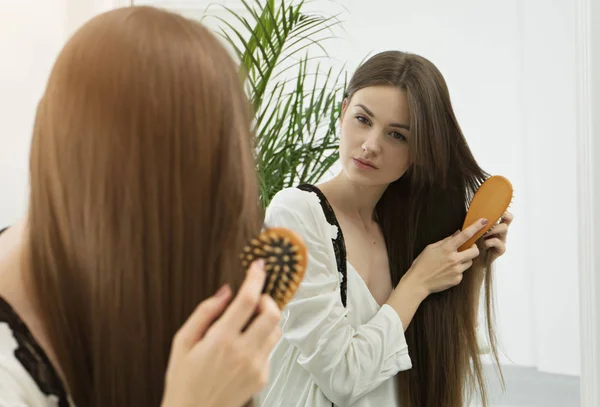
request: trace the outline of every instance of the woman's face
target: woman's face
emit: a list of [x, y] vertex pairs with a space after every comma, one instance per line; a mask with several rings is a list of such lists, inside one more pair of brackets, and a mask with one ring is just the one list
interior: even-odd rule
[[343, 170], [348, 179], [364, 186], [386, 186], [400, 178], [406, 171], [410, 165], [411, 161], [408, 141], [410, 137], [410, 114], [405, 91], [396, 87], [383, 85], [363, 88], [354, 93], [350, 100], [344, 100], [341, 122], [340, 159]]

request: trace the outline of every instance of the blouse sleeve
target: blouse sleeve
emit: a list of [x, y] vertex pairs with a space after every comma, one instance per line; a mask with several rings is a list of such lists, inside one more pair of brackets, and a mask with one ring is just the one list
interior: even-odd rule
[[389, 378], [412, 367], [402, 323], [397, 313], [388, 305], [383, 305], [374, 317], [367, 323], [355, 328], [347, 321], [347, 310], [341, 303], [339, 278], [329, 236], [324, 236], [315, 216], [315, 210], [321, 211], [320, 206], [308, 200], [305, 191], [289, 192], [283, 195], [284, 190], [275, 196], [267, 211], [266, 224], [270, 227], [286, 227], [301, 235], [305, 241], [309, 255], [306, 274], [294, 298], [284, 310], [282, 318], [282, 337], [301, 352], [297, 362], [310, 373], [313, 380], [328, 399], [338, 405], [350, 405]]
[[0, 321], [0, 407], [49, 407], [58, 405], [58, 399], [53, 396], [45, 396], [35, 381], [15, 356], [15, 352], [18, 347], [14, 334], [6, 322]]
[[0, 355], [0, 406], [21, 407], [46, 407], [47, 405], [43, 403], [39, 403], [37, 399], [27, 392], [22, 383], [17, 380], [17, 376], [1, 361], [2, 355]]

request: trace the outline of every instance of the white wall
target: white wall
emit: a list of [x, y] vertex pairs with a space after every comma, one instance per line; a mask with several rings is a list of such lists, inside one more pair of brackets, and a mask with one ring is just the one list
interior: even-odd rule
[[577, 85], [575, 47], [574, 2], [566, 0], [560, 1], [531, 0], [523, 3], [522, 70], [522, 91], [526, 163], [526, 183], [528, 200], [525, 213], [527, 238], [526, 272], [531, 273], [531, 303], [533, 307], [534, 324], [535, 364], [543, 371], [575, 374], [579, 372], [579, 329], [577, 215], [577, 113], [576, 109]]
[[125, 1], [115, 0], [0, 0], [0, 53], [2, 60], [0, 67], [0, 227], [11, 224], [24, 215], [26, 211], [28, 188], [28, 157], [33, 123], [38, 102], [43, 93], [49, 73], [60, 50], [70, 35], [83, 23], [97, 13], [107, 10]]
[[132, 0], [63, 0], [66, 4], [67, 21], [66, 24], [67, 36], [69, 36], [89, 19], [98, 14], [120, 6], [127, 6], [131, 4]]
[[65, 39], [67, 18], [66, 0], [21, 0], [2, 2], [0, 17], [0, 54], [3, 60], [0, 69], [0, 225], [7, 225], [13, 223], [24, 214], [26, 209], [28, 174], [28, 155], [33, 121], [38, 101], [42, 94], [52, 64]]

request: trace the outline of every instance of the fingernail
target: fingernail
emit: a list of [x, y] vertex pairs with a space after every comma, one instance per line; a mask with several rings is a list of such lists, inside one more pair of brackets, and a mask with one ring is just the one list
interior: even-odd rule
[[264, 269], [264, 259], [259, 259], [255, 261], [254, 261], [252, 265], [248, 271], [252, 273], [259, 273], [263, 271]]
[[226, 296], [229, 290], [228, 284], [225, 284], [216, 292], [214, 296], [217, 297], [222, 297]]
[[488, 220], [484, 218], [484, 219], [481, 220], [481, 223], [482, 225], [486, 225], [488, 222]]

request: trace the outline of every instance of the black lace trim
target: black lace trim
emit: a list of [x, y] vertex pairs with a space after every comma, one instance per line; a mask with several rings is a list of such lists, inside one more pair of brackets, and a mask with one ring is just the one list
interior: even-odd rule
[[337, 265], [338, 271], [341, 275], [341, 287], [340, 291], [341, 295], [341, 300], [344, 307], [347, 305], [347, 274], [346, 251], [345, 243], [342, 231], [334, 211], [326, 197], [318, 187], [310, 184], [300, 184], [297, 188], [304, 191], [316, 193], [319, 198], [323, 212], [328, 223], [337, 227], [338, 233], [336, 238], [332, 239]]
[[65, 389], [58, 375], [46, 354], [34, 338], [25, 324], [4, 299], [0, 296], [0, 322], [7, 322], [19, 347], [14, 352], [15, 356], [34, 380], [42, 392], [46, 395], [52, 395], [58, 397], [58, 407], [69, 407], [69, 404]]
[[[58, 397], [58, 407], [69, 407], [69, 403], [65, 389], [55, 369], [46, 354], [37, 342], [26, 325], [7, 302], [0, 296], [0, 322], [7, 323], [18, 345], [17, 349], [14, 352], [15, 356], [32, 378], [43, 393], [48, 396], [52, 395]], [[6, 230], [8, 228], [0, 229], [0, 234]]]

